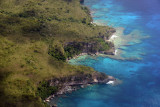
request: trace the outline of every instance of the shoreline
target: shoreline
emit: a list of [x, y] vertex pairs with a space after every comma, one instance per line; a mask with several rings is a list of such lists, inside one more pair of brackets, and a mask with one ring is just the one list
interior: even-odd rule
[[[98, 84], [103, 84], [112, 85], [116, 84], [115, 85], [119, 84], [119, 80], [118, 80], [111, 76], [107, 76], [107, 79], [102, 80], [104, 81], [99, 81], [96, 76], [95, 78], [94, 76], [93, 81], [89, 82], [90, 81], [83, 83], [76, 83], [71, 85], [67, 85], [63, 86], [63, 88], [59, 90], [58, 91], [57, 93], [50, 96], [43, 101], [47, 103], [50, 105], [49, 102], [50, 104], [51, 100], [55, 100], [54, 99], [64, 95], [67, 93], [72, 93], [70, 92], [75, 91], [81, 88], [84, 88], [91, 85]], [[90, 56], [95, 56], [108, 55], [106, 54], [102, 54], [99, 52], [95, 53], [80, 53], [80, 54], [73, 57], [72, 59], [74, 59], [78, 58], [78, 57], [87, 55]], [[113, 43], [113, 41], [119, 36], [117, 36], [113, 34], [112, 34], [106, 42], [108, 42], [108, 41]], [[117, 55], [118, 50], [114, 49], [114, 51], [112, 55], [113, 56]], [[54, 104], [50, 106], [54, 107], [58, 107], [57, 106], [56, 104]], [[69, 62], [71, 59], [68, 59], [65, 61]], [[100, 73], [99, 71], [98, 73]], [[106, 75], [105, 73], [104, 75]]]
[[[111, 76], [109, 76], [103, 73], [97, 72], [96, 72], [91, 75], [87, 74], [86, 75], [82, 75], [66, 77], [58, 79], [59, 78], [55, 79], [49, 81], [51, 86], [56, 86], [58, 85], [60, 87], [58, 91], [54, 94], [45, 99], [44, 102], [49, 104], [52, 107], [57, 107], [56, 102], [53, 101], [57, 99], [55, 98], [58, 98], [68, 93], [70, 93], [77, 90], [81, 88], [84, 88], [91, 85], [100, 84], [116, 85], [119, 84], [119, 80], [118, 80]], [[76, 80], [79, 78], [81, 78], [81, 80]]]
[[[59, 86], [61, 87], [62, 88], [57, 90], [59, 91], [55, 93], [56, 94], [51, 95], [44, 100], [44, 102], [51, 106], [52, 107], [57, 107], [57, 104], [55, 103], [51, 105], [50, 102], [56, 98], [60, 97], [68, 93], [72, 93], [70, 92], [75, 91], [81, 88], [84, 88], [91, 85], [97, 84], [101, 84], [114, 85], [114, 84], [116, 85], [120, 83], [119, 80], [111, 76], [109, 76], [100, 72], [95, 72], [98, 73], [96, 76], [91, 77], [92, 81], [88, 81], [83, 83], [75, 83], [69, 84], [64, 82], [62, 83], [66, 85]], [[105, 39], [107, 38], [104, 39], [106, 43], [108, 42], [113, 43], [113, 45], [110, 50], [107, 50], [106, 54], [105, 52], [101, 52], [91, 53], [83, 52], [78, 55], [76, 55], [72, 58], [71, 59], [67, 58], [66, 61], [67, 62], [69, 62], [69, 60], [78, 58], [78, 57], [86, 55], [93, 56], [101, 56], [101, 54], [106, 55], [113, 55], [111, 56], [117, 55], [118, 50], [116, 50], [114, 45], [113, 41], [119, 36], [117, 36], [113, 34], [117, 31], [115, 29], [115, 32], [111, 35], [109, 36], [107, 40]], [[105, 26], [107, 25], [101, 24], [99, 24], [92, 21], [91, 24], [93, 24], [95, 26]], [[107, 76], [107, 78], [104, 78], [103, 77], [103, 76]], [[56, 81], [58, 84], [59, 85], [60, 85], [60, 83]], [[103, 78], [102, 81], [100, 78]], [[91, 16], [91, 12], [90, 10], [90, 14]], [[99, 74], [101, 75], [98, 75]]]
[[[85, 53], [80, 53], [79, 55], [75, 55], [74, 57], [70, 59], [68, 58], [66, 61], [68, 62], [73, 59], [75, 59], [79, 57], [87, 55], [92, 56], [98, 56], [96, 57], [101, 56], [110, 56], [108, 57], [113, 56], [115, 56], [119, 54], [118, 51], [119, 53], [118, 49], [115, 49], [115, 46], [113, 47], [111, 48], [114, 48], [114, 52], [112, 49], [111, 53], [113, 54], [109, 54], [105, 53], [107, 54], [101, 52], [91, 53], [87, 53], [83, 52]], [[104, 41], [109, 42], [110, 42], [114, 44], [115, 45], [114, 42], [115, 39], [119, 37], [114, 34], [113, 34], [108, 38], [110, 39]]]
[[[50, 105], [49, 103], [54, 99], [64, 95], [67, 93], [72, 93], [70, 92], [75, 91], [81, 88], [84, 88], [91, 85], [98, 84], [105, 84], [110, 85], [119, 84], [118, 80], [111, 76], [109, 76], [105, 74], [102, 74], [108, 77], [103, 80], [98, 80], [98, 79], [95, 75], [94, 79], [93, 77], [90, 77], [94, 80], [83, 83], [77, 83], [69, 85], [66, 85], [62, 86], [63, 88], [58, 90], [58, 92], [50, 96], [43, 101], [47, 103]], [[110, 55], [106, 53], [106, 54], [100, 52], [92, 53], [88, 53], [84, 52], [82, 53], [78, 54], [80, 55], [75, 55], [73, 58], [65, 60], [69, 63], [70, 60], [78, 58], [78, 57], [87, 55], [90, 56], [101, 56], [102, 54], [105, 55]], [[119, 36], [117, 36], [113, 34], [109, 37], [109, 39], [104, 41], [109, 42], [113, 43], [113, 41]], [[113, 56], [117, 54], [117, 50], [115, 50], [114, 46], [111, 48], [114, 48], [114, 50], [111, 55]], [[50, 106], [54, 107], [58, 107], [57, 106], [56, 104], [54, 104]], [[96, 73], [100, 73], [100, 74], [102, 73], [98, 72]], [[65, 84], [67, 83], [62, 83]]]

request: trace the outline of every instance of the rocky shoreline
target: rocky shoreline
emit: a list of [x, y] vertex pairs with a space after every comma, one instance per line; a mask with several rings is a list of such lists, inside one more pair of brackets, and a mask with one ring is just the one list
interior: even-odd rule
[[103, 50], [102, 52], [101, 48], [95, 49], [93, 48], [97, 47], [97, 43], [93, 42], [89, 43], [85, 42], [69, 42], [64, 44], [65, 46], [63, 47], [73, 46], [75, 47], [73, 48], [78, 47], [81, 52], [80, 54], [77, 54], [72, 57], [69, 57], [65, 60], [67, 61], [71, 59], [74, 59], [80, 56], [86, 55], [90, 55], [93, 56], [102, 54], [107, 55], [116, 55], [116, 52], [114, 44], [112, 39], [114, 36], [113, 34], [117, 31], [113, 30], [110, 32], [112, 32], [112, 36], [111, 34], [107, 39], [104, 35], [102, 36], [96, 37], [98, 38], [102, 38], [105, 42], [106, 45], [107, 43], [110, 48], [106, 50]]
[[[54, 86], [58, 87], [58, 91], [54, 94], [45, 99], [44, 102], [48, 102], [48, 103], [53, 99], [64, 94], [69, 93], [78, 89], [83, 88], [89, 85], [94, 84], [106, 84], [111, 81], [115, 82], [117, 80], [114, 77], [106, 75], [106, 74], [98, 72], [96, 72], [92, 74], [84, 74], [72, 76], [58, 78], [54, 78], [48, 81], [50, 85], [50, 86]], [[55, 107], [56, 105], [55, 103], [54, 105], [50, 105], [51, 107]]]
[[[114, 77], [106, 75], [106, 74], [98, 72], [96, 72], [92, 74], [80, 74], [66, 77], [54, 78], [48, 81], [50, 85], [50, 86], [54, 86], [58, 87], [58, 91], [54, 94], [45, 99], [44, 102], [48, 103], [51, 107], [57, 107], [57, 105], [52, 103], [51, 105], [50, 101], [56, 99], [58, 97], [63, 95], [67, 93], [72, 93], [70, 92], [75, 91], [81, 88], [83, 88], [90, 85], [97, 84], [110, 84], [117, 83], [117, 81]], [[100, 38], [101, 38], [109, 45], [110, 49], [105, 51], [93, 51], [92, 48], [96, 45], [93, 43], [88, 43], [82, 42], [76, 43], [78, 42], [69, 42], [65, 44], [65, 46], [72, 45], [76, 46], [78, 44], [79, 46], [79, 43], [81, 44], [83, 48], [81, 53], [78, 55], [73, 56], [75, 57], [67, 58], [66, 61], [67, 61], [71, 59], [74, 59], [80, 56], [86, 55], [90, 55], [93, 56], [102, 54], [109, 55], [115, 55], [116, 53], [115, 47], [114, 46], [113, 41], [110, 41], [113, 35], [116, 31], [114, 29], [110, 32], [112, 32], [112, 36], [111, 34], [107, 39], [104, 35], [97, 37]]]
[[[55, 104], [51, 104], [50, 101], [56, 99], [58, 97], [63, 95], [67, 93], [72, 93], [70, 92], [75, 91], [81, 88], [85, 88], [87, 86], [95, 84], [109, 84], [109, 82], [114, 83], [116, 83], [117, 80], [114, 77], [106, 75], [106, 74], [100, 72], [96, 72], [92, 74], [80, 74], [72, 76], [58, 78], [54, 78], [48, 81], [50, 85], [50, 86], [54, 86], [58, 87], [58, 91], [54, 94], [45, 99], [44, 102], [48, 103], [51, 107], [57, 107], [57, 105]], [[76, 55], [73, 57], [71, 59], [74, 59], [80, 56], [86, 55], [90, 55], [93, 56], [102, 54], [111, 55], [115, 55], [116, 52], [115, 51], [114, 45], [111, 41], [110, 44], [111, 42], [111, 48], [110, 50], [97, 52], [88, 51], [90, 47], [84, 43], [87, 46], [84, 46], [83, 52], [78, 55]], [[107, 40], [108, 40], [113, 36], [111, 36], [107, 39], [106, 39], [106, 42], [108, 42]], [[66, 61], [68, 62], [70, 59], [70, 58], [69, 57]], [[69, 43], [67, 44], [71, 44], [73, 43]]]
[[[110, 47], [112, 47], [108, 50], [104, 51], [99, 51], [95, 52], [91, 51], [87, 51], [90, 49], [83, 49], [83, 52], [78, 55], [75, 55], [75, 56], [71, 58], [67, 58], [66, 60], [67, 62], [71, 59], [76, 59], [77, 57], [86, 55], [97, 56], [101, 54], [108, 55], [116, 55], [117, 53], [117, 49], [116, 51], [115, 47], [113, 43], [113, 40], [112, 39], [114, 35], [111, 36], [107, 39], [104, 40], [109, 43], [110, 43]], [[84, 46], [85, 48], [89, 48], [89, 46]], [[69, 44], [69, 43], [68, 42], [68, 44]], [[71, 44], [71, 43], [70, 42], [70, 44]]]
[[[78, 89], [83, 88], [90, 85], [97, 84], [106, 84], [115, 83], [115, 85], [117, 80], [114, 77], [106, 75], [107, 74], [99, 72], [95, 72], [92, 74], [80, 74], [66, 77], [54, 78], [48, 81], [50, 85], [50, 86], [54, 86], [58, 87], [58, 91], [54, 94], [45, 99], [44, 102], [48, 103], [51, 107], [57, 107], [57, 105], [52, 103], [51, 105], [50, 101], [52, 100], [67, 93], [78, 90]], [[69, 42], [64, 44], [64, 47], [70, 46], [74, 46], [78, 47], [81, 46], [80, 49], [82, 49], [80, 54], [75, 55], [72, 57], [66, 59], [66, 61], [77, 58], [79, 56], [86, 55], [90, 55], [92, 56], [101, 54], [110, 55], [115, 55], [116, 53], [115, 47], [112, 40], [111, 42], [110, 40], [116, 31], [115, 29], [112, 29], [108, 32], [105, 33], [112, 33], [108, 36], [99, 34], [100, 35], [96, 37], [104, 40], [107, 45], [111, 48], [109, 49], [104, 51], [94, 50], [93, 48], [97, 46], [98, 45], [94, 42], [89, 43], [87, 42]], [[80, 3], [83, 4], [84, 2], [84, 0], [80, 0]], [[92, 25], [92, 22], [91, 23]]]

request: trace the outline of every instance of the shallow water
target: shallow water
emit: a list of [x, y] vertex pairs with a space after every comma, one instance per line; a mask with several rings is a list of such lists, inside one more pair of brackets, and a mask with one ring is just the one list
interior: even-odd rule
[[[92, 67], [96, 70], [113, 76], [121, 80], [123, 82], [120, 84], [115, 86], [107, 85], [96, 85], [81, 89], [58, 99], [58, 106], [61, 107], [160, 107], [160, 60], [160, 38], [159, 40], [160, 32], [160, 0], [98, 0], [85, 0], [85, 4], [91, 9], [93, 18], [94, 18], [94, 23], [106, 25], [109, 25], [117, 29], [121, 33], [115, 33], [119, 38], [116, 43], [117, 45], [117, 49], [122, 52], [120, 57], [124, 58], [123, 60], [105, 57], [97, 57], [83, 56], [69, 62], [72, 64], [79, 65], [84, 65]], [[142, 60], [137, 60], [139, 58]], [[150, 36], [150, 38], [147, 37]]]

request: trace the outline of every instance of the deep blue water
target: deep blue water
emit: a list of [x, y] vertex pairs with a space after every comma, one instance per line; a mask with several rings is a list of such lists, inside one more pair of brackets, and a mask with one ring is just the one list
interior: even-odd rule
[[[130, 34], [134, 31], [140, 31], [134, 34], [140, 37], [149, 35], [151, 38], [144, 39], [137, 43], [130, 42], [131, 46], [122, 46], [123, 52], [122, 57], [127, 57], [131, 58], [136, 56], [142, 58], [142, 60], [118, 60], [105, 57], [82, 57], [75, 60], [71, 60], [71, 64], [80, 65], [84, 65], [92, 67], [99, 72], [103, 72], [107, 74], [115, 77], [122, 81], [122, 83], [118, 85], [114, 86], [108, 85], [96, 85], [81, 89], [70, 94], [68, 94], [64, 97], [59, 98], [58, 105], [60, 107], [160, 107], [160, 0], [85, 0], [85, 4], [91, 9], [94, 21], [95, 22], [102, 23], [106, 25], [109, 25], [115, 28], [123, 27], [124, 29], [123, 33], [124, 37]], [[145, 54], [139, 54], [143, 52]]]

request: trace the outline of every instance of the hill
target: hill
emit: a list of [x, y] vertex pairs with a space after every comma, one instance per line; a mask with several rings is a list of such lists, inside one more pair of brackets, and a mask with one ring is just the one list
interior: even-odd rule
[[80, 4], [80, 0], [0, 0], [0, 85], [0, 94], [1, 106], [7, 107], [23, 107], [31, 107], [35, 106], [42, 107], [46, 105], [42, 100], [57, 91], [59, 87], [52, 87], [45, 81], [47, 81], [53, 78], [57, 78], [77, 75], [82, 74], [92, 74], [96, 72], [91, 68], [83, 66], [77, 66], [69, 65], [66, 60], [75, 56], [83, 52], [91, 53], [102, 52], [104, 53], [113, 48], [113, 44], [106, 41], [115, 30], [107, 26], [98, 26], [92, 23], [92, 19], [88, 8]]

